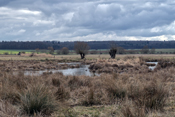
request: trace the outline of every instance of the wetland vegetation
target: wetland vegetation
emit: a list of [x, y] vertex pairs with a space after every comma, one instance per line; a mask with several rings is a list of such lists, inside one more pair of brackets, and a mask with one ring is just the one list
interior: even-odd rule
[[[120, 56], [122, 55], [116, 57], [116, 59], [111, 59], [103, 57], [97, 57], [87, 56], [87, 59], [80, 60], [80, 58], [65, 56], [63, 58], [55, 57], [49, 57], [45, 58], [36, 56], [32, 57], [22, 56], [18, 60], [13, 56], [5, 56], [1, 57], [0, 64], [0, 116], [4, 116], [8, 117], [15, 116], [19, 116], [24, 117], [29, 116], [46, 117], [50, 116], [55, 117], [167, 117], [174, 116], [175, 108], [175, 68], [175, 59], [173, 59], [173, 55], [165, 58], [149, 55], [153, 57], [133, 55], [135, 56]], [[80, 72], [83, 73], [89, 72], [98, 74], [100, 75], [88, 75], [84, 74], [76, 75], [65, 75], [63, 70], [74, 70], [81, 69]], [[35, 71], [38, 75], [26, 75], [25, 71]], [[155, 63], [146, 63], [148, 62], [158, 62], [155, 69], [151, 70], [148, 66], [155, 66]], [[37, 73], [37, 71], [47, 70], [50, 72]], [[87, 66], [82, 71], [82, 65]], [[14, 74], [14, 72], [18, 72], [18, 74]]]

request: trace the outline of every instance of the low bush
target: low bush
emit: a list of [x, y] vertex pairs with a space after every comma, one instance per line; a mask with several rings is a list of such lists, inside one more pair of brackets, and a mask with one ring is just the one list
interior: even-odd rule
[[110, 78], [106, 78], [104, 82], [107, 93], [108, 91], [108, 95], [111, 99], [120, 98], [121, 99], [125, 97], [127, 92], [126, 89], [125, 85], [124, 85], [120, 82], [115, 79]]
[[142, 107], [144, 106], [146, 110], [162, 110], [165, 105], [166, 100], [168, 99], [168, 95], [169, 93], [167, 89], [166, 89], [164, 84], [162, 82], [158, 81], [152, 81], [148, 82], [147, 80], [147, 83], [142, 84], [142, 83], [135, 85], [136, 86], [130, 85], [128, 92], [129, 90], [128, 97], [133, 100], [138, 107]]
[[168, 97], [168, 90], [166, 89], [164, 84], [159, 82], [156, 83], [152, 81], [151, 83], [145, 86], [144, 86], [143, 90], [141, 90], [139, 97], [138, 96], [136, 100], [135, 98], [135, 102], [139, 107], [144, 106], [146, 106], [144, 107], [148, 110], [152, 109], [150, 110], [162, 110], [165, 105], [165, 103]]
[[143, 107], [140, 108], [134, 105], [131, 101], [127, 100], [123, 103], [121, 110], [121, 114], [122, 113], [124, 117], [146, 117], [145, 108]]
[[45, 115], [49, 115], [53, 112], [56, 111], [58, 106], [52, 93], [50, 93], [47, 87], [43, 85], [40, 84], [38, 85], [29, 86], [27, 90], [26, 90], [22, 93], [20, 95], [21, 102], [20, 104], [21, 110], [25, 113], [29, 115], [34, 115], [36, 113], [41, 113]]

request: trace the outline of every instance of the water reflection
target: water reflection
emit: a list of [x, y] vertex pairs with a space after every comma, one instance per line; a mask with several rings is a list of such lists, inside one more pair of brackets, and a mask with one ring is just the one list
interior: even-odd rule
[[[90, 72], [89, 67], [89, 65], [83, 65], [79, 63], [67, 63], [70, 65], [75, 65], [80, 64], [80, 67], [78, 68], [72, 68], [74, 69], [70, 68], [61, 70], [47, 70], [33, 71], [24, 71], [24, 75], [28, 75], [37, 76], [41, 75], [46, 72], [49, 74], [50, 73], [54, 73], [59, 72], [64, 73], [62, 74], [66, 76], [70, 75], [81, 76], [79, 75], [92, 76], [99, 76], [99, 74]], [[66, 63], [62, 63], [60, 64], [64, 64]]]
[[78, 68], [70, 69], [70, 68], [62, 70], [58, 70], [58, 71], [63, 73], [63, 75], [73, 75], [80, 76], [78, 75], [92, 76], [98, 75], [98, 74], [90, 72], [89, 67], [88, 69], [89, 65], [80, 65], [80, 68]]
[[145, 63], [151, 64], [155, 64], [155, 66], [149, 66], [148, 68], [152, 70], [154, 70], [156, 67], [158, 63], [159, 62], [147, 62]]

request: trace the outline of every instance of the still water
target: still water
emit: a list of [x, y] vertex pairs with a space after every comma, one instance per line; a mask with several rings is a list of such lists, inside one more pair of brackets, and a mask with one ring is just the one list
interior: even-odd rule
[[147, 62], [145, 63], [155, 64], [155, 66], [149, 66], [148, 68], [152, 70], [154, 70], [156, 67], [158, 63], [159, 62]]
[[81, 66], [78, 68], [71, 68], [60, 70], [47, 70], [33, 71], [24, 71], [24, 75], [31, 75], [36, 76], [41, 75], [45, 72], [50, 72], [54, 73], [59, 72], [64, 73], [62, 74], [66, 76], [69, 75], [73, 75], [78, 76], [82, 75], [89, 76], [96, 76], [100, 74], [90, 72], [89, 67], [89, 65], [83, 65], [79, 63], [58, 63], [60, 64], [64, 64], [73, 65], [73, 66], [78, 64]]

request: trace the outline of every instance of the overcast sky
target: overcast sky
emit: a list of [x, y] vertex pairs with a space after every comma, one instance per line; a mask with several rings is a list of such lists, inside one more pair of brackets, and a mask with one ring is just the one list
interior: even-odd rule
[[47, 40], [70, 41], [87, 41], [94, 40], [98, 41], [107, 40], [175, 40], [175, 0], [109, 0], [0, 0], [0, 41], [40, 41]]

